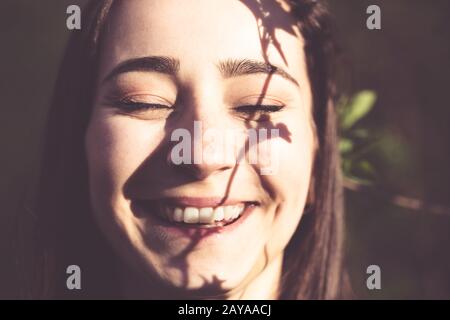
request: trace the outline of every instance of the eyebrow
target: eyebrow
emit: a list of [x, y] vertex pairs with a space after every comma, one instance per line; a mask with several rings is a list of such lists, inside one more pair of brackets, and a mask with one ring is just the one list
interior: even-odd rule
[[159, 56], [149, 56], [147, 57], [141, 57], [127, 60], [123, 62], [118, 65], [104, 78], [103, 82], [107, 82], [118, 75], [122, 73], [137, 71], [156, 72], [172, 76], [176, 76], [179, 70], [180, 66], [180, 61], [171, 57]]
[[[126, 60], [118, 65], [104, 78], [102, 82], [106, 82], [123, 73], [135, 71], [154, 72], [175, 76], [178, 74], [180, 67], [180, 61], [174, 58], [165, 56], [147, 56]], [[220, 72], [224, 78], [229, 78], [247, 75], [257, 74], [278, 75], [288, 80], [299, 87], [299, 83], [287, 72], [280, 67], [271, 64], [267, 62], [249, 59], [230, 59], [219, 62], [217, 66]]]
[[295, 79], [294, 77], [280, 67], [273, 65], [269, 63], [256, 60], [246, 59], [237, 60], [233, 59], [229, 59], [219, 63], [218, 67], [220, 71], [225, 78], [235, 77], [245, 75], [258, 74], [260, 73], [270, 75], [278, 75], [288, 80], [294, 84], [299, 87], [299, 83]]

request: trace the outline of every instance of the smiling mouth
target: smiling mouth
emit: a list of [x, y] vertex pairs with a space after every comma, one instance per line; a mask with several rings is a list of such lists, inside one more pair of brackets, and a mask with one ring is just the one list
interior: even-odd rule
[[258, 202], [241, 202], [228, 205], [214, 206], [205, 206], [199, 207], [191, 205], [187, 206], [186, 205], [170, 203], [165, 201], [157, 200], [137, 200], [136, 203], [144, 213], [149, 215], [152, 214], [157, 216], [166, 222], [183, 227], [190, 227], [209, 228], [226, 226], [234, 223], [249, 209], [258, 205]]

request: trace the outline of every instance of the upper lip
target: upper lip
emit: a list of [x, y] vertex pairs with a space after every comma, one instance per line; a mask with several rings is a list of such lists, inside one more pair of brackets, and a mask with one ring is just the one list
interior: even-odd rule
[[258, 204], [258, 201], [250, 201], [235, 199], [225, 199], [222, 197], [186, 197], [168, 197], [156, 199], [148, 200], [154, 202], [152, 201], [162, 202], [168, 205], [183, 207], [214, 207], [221, 206], [234, 205], [242, 203], [247, 203]]

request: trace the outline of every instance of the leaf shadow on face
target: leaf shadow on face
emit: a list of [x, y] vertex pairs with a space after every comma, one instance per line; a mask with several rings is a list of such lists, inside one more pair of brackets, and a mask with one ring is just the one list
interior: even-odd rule
[[[290, 14], [283, 6], [279, 0], [261, 0], [257, 1], [253, 0], [238, 0], [242, 3], [252, 12], [258, 24], [261, 47], [266, 63], [268, 60], [267, 54], [270, 43], [272, 44], [278, 52], [282, 58], [284, 63], [288, 66], [288, 63], [281, 45], [276, 36], [276, 30], [282, 30], [292, 35], [296, 34], [295, 29], [295, 25], [292, 20], [285, 17]], [[290, 7], [295, 3], [289, 3]]]
[[[230, 288], [224, 287], [225, 280], [215, 275], [210, 279], [203, 278], [203, 284], [195, 289], [189, 288], [189, 277], [191, 272], [188, 258], [204, 237], [214, 232], [207, 229], [198, 229], [198, 233], [193, 231], [189, 238], [189, 243], [167, 262], [164, 268], [175, 269], [181, 274], [181, 283], [176, 290], [168, 289], [167, 297], [161, 294], [161, 298], [172, 299], [187, 299], [212, 298], [225, 299], [230, 296]], [[170, 141], [172, 132], [166, 124], [164, 137], [153, 153], [146, 159], [132, 175], [126, 183], [124, 189], [124, 193], [127, 198], [135, 187], [142, 188], [150, 185], [154, 179], [156, 173], [159, 177], [158, 182], [164, 181], [160, 188], [172, 188], [197, 181], [195, 177], [187, 175], [173, 177], [174, 173], [167, 165], [167, 156], [174, 145]], [[269, 63], [267, 53], [270, 43], [276, 48], [287, 66], [287, 62], [282, 47], [275, 35], [277, 28], [294, 34], [294, 25], [290, 23], [291, 19], [286, 19], [287, 13], [279, 2], [261, 0], [261, 7], [256, 0], [240, 0], [254, 15], [259, 27], [260, 43], [264, 62]], [[267, 115], [261, 116], [256, 121], [256, 113], [252, 113], [245, 123], [246, 130], [251, 129], [257, 130], [264, 129], [270, 130], [275, 129], [279, 130], [279, 138], [291, 143], [291, 133], [285, 123], [274, 123]], [[220, 204], [224, 203], [229, 197], [232, 186], [241, 161], [245, 157], [246, 151], [253, 146], [247, 138], [239, 153], [227, 183], [225, 191]], [[273, 73], [267, 75], [261, 90], [260, 95], [256, 104], [261, 104], [266, 95]], [[146, 246], [155, 253], [163, 253], [164, 249], [157, 246], [150, 238], [145, 240]], [[261, 272], [266, 268], [270, 261], [269, 252], [266, 244], [263, 251]], [[257, 165], [252, 164], [254, 171], [258, 170]], [[238, 299], [246, 293], [244, 289]], [[268, 15], [260, 8], [267, 9]], [[266, 139], [272, 139], [268, 134]], [[164, 283], [157, 284], [164, 287]], [[260, 139], [257, 143], [264, 142]], [[155, 284], [159, 281], [155, 279]]]

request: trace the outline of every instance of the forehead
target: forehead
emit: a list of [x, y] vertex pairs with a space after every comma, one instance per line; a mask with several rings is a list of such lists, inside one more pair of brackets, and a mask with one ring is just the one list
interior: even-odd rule
[[[222, 0], [163, 0], [134, 0], [116, 2], [108, 22], [103, 51], [103, 72], [109, 70], [124, 60], [146, 56], [170, 56], [180, 60], [180, 69], [196, 69], [228, 59], [253, 59], [263, 61], [265, 57], [272, 64], [281, 66], [286, 69], [295, 77], [300, 79], [304, 71], [303, 40], [290, 14], [280, 9], [276, 1], [266, 7], [271, 13], [267, 26], [273, 27], [273, 37], [279, 45], [275, 46], [271, 41], [264, 50], [262, 39], [263, 33], [272, 29], [261, 29], [253, 9], [257, 8], [256, 1]], [[290, 29], [281, 27], [290, 25]]]

